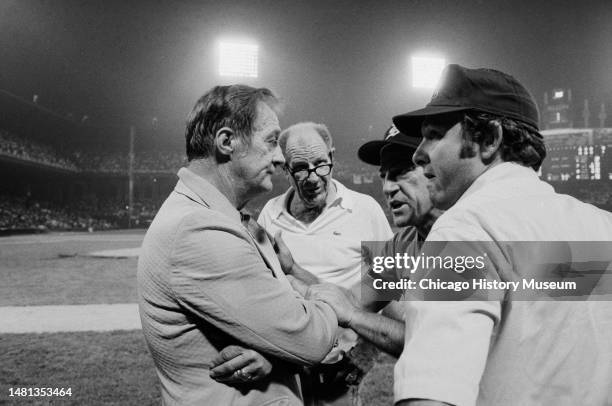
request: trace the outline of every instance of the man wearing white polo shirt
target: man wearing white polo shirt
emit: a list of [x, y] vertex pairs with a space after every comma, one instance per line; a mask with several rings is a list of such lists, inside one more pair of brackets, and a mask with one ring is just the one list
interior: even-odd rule
[[[271, 200], [265, 205], [258, 219], [259, 223], [273, 236], [282, 231], [282, 237], [290, 251], [296, 264], [310, 272], [315, 279], [308, 282], [331, 282], [347, 289], [360, 283], [361, 241], [387, 241], [393, 234], [381, 207], [372, 197], [351, 190], [332, 178], [333, 158], [333, 140], [325, 125], [307, 122], [294, 125], [283, 131], [279, 137], [279, 143], [285, 159], [291, 187], [286, 193]], [[350, 330], [346, 330], [336, 350], [331, 352], [324, 362], [333, 364], [342, 357], [341, 350], [347, 351], [356, 342], [356, 334]], [[317, 389], [313, 395], [317, 395], [319, 404], [324, 401], [334, 405], [350, 404], [350, 396], [343, 394], [339, 398], [335, 392], [326, 399], [322, 389]]]
[[282, 237], [291, 252], [296, 263], [324, 282], [334, 283], [348, 289], [360, 282], [361, 241], [385, 241], [392, 237], [391, 229], [381, 207], [372, 197], [350, 190], [332, 177], [333, 159], [333, 140], [325, 125], [312, 123], [301, 123], [289, 127], [280, 134], [279, 143], [286, 160], [286, 165], [291, 187], [286, 193], [268, 201], [257, 220], [272, 236], [282, 230]]

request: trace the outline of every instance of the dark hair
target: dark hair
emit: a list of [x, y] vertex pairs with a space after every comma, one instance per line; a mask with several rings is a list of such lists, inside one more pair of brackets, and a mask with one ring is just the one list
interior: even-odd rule
[[497, 126], [502, 126], [502, 142], [500, 148], [502, 160], [509, 162], [516, 162], [532, 168], [537, 171], [540, 167], [546, 155], [546, 151], [543, 138], [536, 128], [528, 124], [512, 119], [475, 111], [465, 113], [462, 123], [463, 131], [463, 138], [466, 142], [461, 152], [462, 156], [473, 156], [474, 152], [469, 142], [473, 142], [482, 145], [492, 142]]
[[255, 88], [244, 85], [231, 85], [229, 86], [216, 86], [201, 97], [196, 103], [187, 119], [185, 136], [186, 142], [186, 152], [189, 161], [199, 158], [206, 158], [214, 151], [213, 146], [214, 137], [217, 131], [224, 127], [229, 127], [246, 142], [250, 144], [250, 136], [256, 116], [258, 103], [263, 102], [274, 108], [278, 105], [278, 99], [268, 88]]

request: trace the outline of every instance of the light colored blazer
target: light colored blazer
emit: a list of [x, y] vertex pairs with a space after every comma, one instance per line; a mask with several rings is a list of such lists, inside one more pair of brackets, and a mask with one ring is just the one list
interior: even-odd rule
[[[175, 189], [161, 207], [145, 236], [138, 264], [139, 303], [143, 332], [153, 357], [161, 385], [163, 403], [169, 405], [286, 405], [303, 404], [295, 365], [311, 365], [322, 360], [332, 347], [336, 339], [337, 321], [334, 311], [324, 302], [305, 300], [292, 290], [280, 267], [278, 260], [267, 237], [256, 239], [241, 222], [241, 215], [221, 193], [210, 183], [183, 167], [178, 174], [180, 179]], [[246, 386], [230, 386], [216, 382], [209, 377], [210, 362], [225, 346], [237, 343], [266, 354], [274, 365], [272, 374], [266, 380]]]

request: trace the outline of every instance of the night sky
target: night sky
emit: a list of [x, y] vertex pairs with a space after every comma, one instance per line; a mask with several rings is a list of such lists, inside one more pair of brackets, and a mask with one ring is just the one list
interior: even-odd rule
[[[612, 121], [612, 1], [493, 1], [466, 0], [370, 1], [112, 1], [0, 0], [0, 88], [29, 100], [38, 93], [40, 104], [62, 114], [88, 115], [90, 125], [114, 128], [109, 137], [127, 137], [129, 124], [137, 125], [140, 140], [153, 137], [153, 144], [178, 147], [182, 145], [185, 118], [196, 99], [214, 84], [237, 82], [269, 87], [282, 97], [286, 106], [280, 122], [284, 126], [307, 120], [326, 123], [334, 135], [340, 155], [354, 159], [357, 146], [369, 137], [380, 138], [393, 116], [424, 105], [432, 90], [412, 90], [409, 81], [409, 56], [419, 51], [432, 51], [445, 56], [448, 62], [474, 67], [492, 67], [508, 72], [527, 85], [541, 105], [544, 92], [556, 87], [571, 88], [576, 102], [589, 98], [594, 118], [602, 101], [608, 104], [608, 122]], [[255, 80], [231, 80], [217, 76], [216, 41], [227, 36], [250, 37], [260, 45], [260, 77]], [[158, 128], [151, 126], [152, 117], [158, 117]]]

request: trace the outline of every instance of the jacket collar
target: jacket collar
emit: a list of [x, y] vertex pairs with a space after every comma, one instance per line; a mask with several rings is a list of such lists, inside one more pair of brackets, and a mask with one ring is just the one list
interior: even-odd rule
[[209, 208], [222, 213], [228, 217], [239, 222], [241, 221], [241, 214], [223, 194], [218, 189], [205, 179], [187, 168], [183, 167], [178, 172], [179, 181], [173, 191], [184, 195], [190, 199]]

